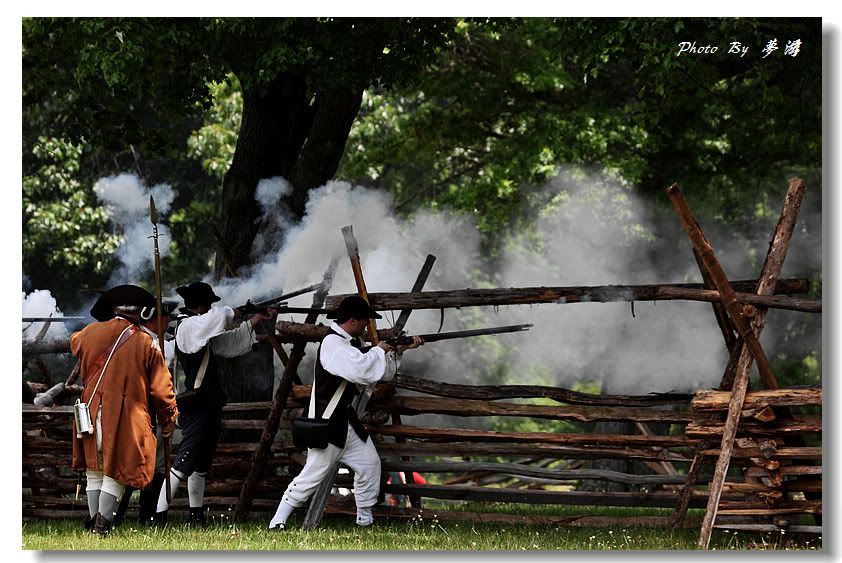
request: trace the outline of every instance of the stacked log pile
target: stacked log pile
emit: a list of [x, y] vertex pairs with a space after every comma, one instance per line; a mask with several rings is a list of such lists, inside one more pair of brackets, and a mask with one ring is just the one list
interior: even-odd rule
[[[780, 420], [774, 410], [783, 407], [795, 409], [802, 407], [814, 407], [822, 405], [822, 388], [817, 386], [747, 392], [743, 406], [742, 418], [731, 454], [731, 466], [739, 469], [745, 478], [744, 482], [724, 482], [723, 493], [742, 493], [745, 498], [719, 502], [718, 518], [712, 527], [762, 532], [795, 529], [802, 532], [821, 533], [821, 526], [804, 523], [803, 515], [821, 514], [821, 501], [813, 498], [815, 493], [822, 494], [822, 446], [791, 445], [795, 436], [802, 439], [801, 443], [821, 443], [821, 415], [793, 416]], [[691, 402], [692, 412], [725, 414], [729, 405], [729, 393], [718, 391], [699, 391]], [[706, 430], [700, 433], [698, 427], [691, 423], [687, 428], [687, 436], [705, 439], [710, 437]], [[721, 455], [721, 448], [702, 449], [700, 455], [715, 460]], [[739, 523], [729, 522], [727, 517], [740, 517]]]

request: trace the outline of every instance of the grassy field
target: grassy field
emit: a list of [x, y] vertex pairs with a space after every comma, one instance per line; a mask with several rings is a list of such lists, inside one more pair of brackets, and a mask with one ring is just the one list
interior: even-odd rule
[[[22, 548], [29, 550], [519, 550], [694, 550], [698, 534], [698, 529], [675, 530], [643, 527], [589, 528], [536, 525], [530, 526], [514, 526], [510, 524], [440, 522], [431, 511], [430, 516], [408, 522], [379, 520], [374, 527], [362, 529], [355, 526], [351, 517], [326, 517], [320, 530], [304, 531], [297, 528], [302, 517], [296, 514], [290, 521], [292, 528], [282, 532], [269, 532], [265, 518], [236, 525], [220, 514], [206, 529], [191, 528], [182, 521], [176, 520], [163, 529], [144, 528], [128, 521], [105, 539], [83, 531], [81, 520], [57, 520], [23, 523]], [[814, 536], [791, 538], [781, 534], [750, 534], [715, 531], [710, 547], [717, 550], [797, 549], [802, 550], [821, 549], [821, 539]]]

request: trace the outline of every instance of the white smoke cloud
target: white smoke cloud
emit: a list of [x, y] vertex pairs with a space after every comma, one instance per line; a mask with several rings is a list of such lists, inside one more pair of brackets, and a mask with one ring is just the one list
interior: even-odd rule
[[[480, 339], [436, 343], [404, 356], [403, 373], [445, 381], [481, 384], [517, 383], [571, 386], [581, 381], [597, 381], [609, 393], [688, 391], [718, 385], [727, 359], [723, 340], [708, 302], [635, 302], [633, 317], [630, 303], [587, 303], [453, 309], [445, 310], [443, 331], [524, 323], [535, 324], [529, 332]], [[409, 291], [428, 252], [438, 257], [424, 290], [457, 289], [492, 285], [475, 273], [488, 266], [488, 258], [482, 255], [478, 230], [470, 217], [420, 210], [408, 219], [395, 218], [389, 194], [334, 180], [311, 192], [302, 222], [290, 226], [273, 245], [280, 250], [268, 254], [243, 277], [220, 284], [206, 278], [228, 305], [263, 299], [319, 282], [331, 258], [340, 258], [331, 294], [357, 292], [340, 228], [353, 225], [368, 292]], [[531, 232], [510, 240], [490, 277], [496, 287], [562, 286], [699, 282], [701, 278], [690, 247], [676, 217], [668, 212], [655, 212], [636, 197], [624, 180], [600, 173], [574, 175], [563, 172], [546, 184], [546, 199], [553, 202], [535, 223]], [[745, 258], [747, 248], [758, 246], [749, 234], [720, 230], [715, 222], [698, 217], [730, 279], [753, 278], [758, 268]], [[414, 311], [406, 328], [409, 333], [437, 332], [442, 318], [439, 310]], [[261, 191], [262, 206], [272, 202], [268, 194], [281, 193], [277, 179], [273, 187]], [[308, 382], [313, 356], [309, 352], [299, 371]], [[311, 294], [291, 299], [292, 306], [310, 306]], [[389, 327], [398, 313], [386, 312], [378, 327]], [[774, 354], [775, 338], [768, 342], [767, 355]], [[284, 315], [284, 319], [303, 320], [303, 315]]]
[[[303, 220], [285, 233], [285, 243], [279, 251], [252, 267], [248, 276], [219, 284], [217, 293], [230, 303], [243, 303], [248, 299], [260, 299], [298, 289], [318, 282], [333, 257], [341, 259], [331, 293], [356, 292], [341, 228], [351, 224], [358, 245], [368, 291], [405, 291], [410, 289], [428, 253], [436, 254], [440, 261], [458, 263], [461, 267], [444, 270], [434, 278], [440, 283], [468, 286], [468, 273], [478, 258], [479, 235], [471, 223], [444, 214], [418, 213], [412, 221], [397, 221], [393, 216], [390, 196], [382, 192], [335, 181], [311, 192]], [[297, 306], [309, 305], [310, 295], [294, 299]]]
[[279, 202], [281, 198], [289, 193], [290, 189], [289, 183], [283, 177], [271, 177], [273, 178], [262, 179], [259, 181], [256, 190], [255, 197], [261, 208], [264, 215], [272, 210], [275, 205]]
[[[61, 317], [65, 316], [57, 306], [56, 300], [48, 290], [35, 290], [28, 294], [22, 291], [22, 318]], [[41, 337], [42, 341], [56, 340], [68, 337], [68, 332], [63, 322], [49, 323], [49, 327]], [[47, 323], [35, 323], [27, 323], [23, 325], [22, 340], [27, 341], [34, 341]]]
[[149, 198], [153, 196], [158, 215], [159, 253], [161, 257], [168, 255], [171, 241], [171, 235], [169, 227], [161, 222], [169, 211], [175, 196], [173, 189], [169, 184], [159, 184], [147, 188], [135, 174], [125, 173], [100, 179], [94, 186], [94, 192], [105, 207], [109, 219], [123, 235], [123, 241], [116, 254], [120, 264], [111, 275], [108, 285], [112, 286], [127, 283], [136, 283], [138, 277], [148, 277], [154, 256], [154, 247], [150, 217]]

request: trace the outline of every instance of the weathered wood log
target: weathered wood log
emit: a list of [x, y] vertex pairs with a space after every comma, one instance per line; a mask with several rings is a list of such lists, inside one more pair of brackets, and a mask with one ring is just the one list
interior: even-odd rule
[[688, 393], [653, 393], [649, 395], [598, 395], [579, 392], [557, 387], [529, 385], [464, 385], [442, 382], [400, 374], [395, 377], [395, 385], [400, 388], [433, 395], [457, 399], [476, 399], [493, 400], [509, 398], [549, 398], [566, 404], [610, 406], [614, 405], [631, 406], [649, 406], [667, 404], [684, 404], [695, 396]]
[[777, 417], [773, 409], [768, 405], [762, 407], [753, 409], [744, 409], [741, 414], [741, 418], [750, 418], [765, 423], [773, 422]]
[[257, 420], [223, 419], [222, 424], [222, 428], [232, 430], [236, 429], [239, 430], [261, 430], [265, 428], [265, 421]]
[[[65, 384], [64, 390], [58, 395], [64, 397], [69, 396], [71, 397], [80, 396], [83, 390], [83, 387], [76, 385], [69, 385]], [[48, 390], [47, 386], [41, 383], [29, 382], [24, 383], [36, 394], [44, 393]], [[28, 403], [33, 404], [31, 399]], [[42, 405], [46, 407], [51, 405]], [[35, 395], [31, 398], [34, 399]]]
[[[279, 428], [282, 411], [285, 407], [300, 363], [304, 356], [305, 342], [299, 341], [294, 344], [277, 390], [276, 390], [271, 410], [263, 426], [262, 434], [251, 460], [250, 466], [241, 490], [234, 515], [235, 521], [242, 521], [247, 517], [253, 502], [257, 485], [262, 475], [263, 466]], [[333, 258], [325, 273], [321, 285], [314, 295], [312, 304], [312, 308], [321, 308], [332, 284], [335, 270], [339, 262]], [[309, 313], [306, 318], [305, 323], [310, 324], [316, 323], [317, 313]]]
[[[776, 459], [807, 459], [822, 460], [822, 447], [784, 447], [782, 448], [777, 448], [773, 457]], [[766, 457], [762, 449], [758, 447], [756, 448], [734, 448], [731, 455], [732, 459], [762, 457]], [[702, 450], [701, 455], [709, 457], [719, 457], [721, 450], [717, 449], [708, 449]]]
[[69, 338], [67, 339], [58, 339], [47, 342], [23, 343], [23, 358], [30, 356], [44, 354], [54, 354], [69, 353], [70, 349]]
[[565, 420], [575, 420], [580, 422], [613, 421], [627, 421], [683, 423], [709, 421], [713, 423], [715, 419], [707, 418], [706, 414], [666, 411], [642, 408], [612, 407], [587, 407], [532, 405], [475, 400], [468, 400], [422, 397], [394, 397], [373, 403], [372, 409], [397, 410], [403, 414], [447, 414], [461, 416], [521, 416]]
[[665, 450], [623, 447], [611, 448], [596, 448], [569, 446], [561, 446], [549, 444], [511, 444], [454, 442], [450, 443], [416, 442], [408, 442], [404, 444], [385, 443], [378, 446], [378, 450], [382, 456], [398, 456], [402, 455], [419, 456], [486, 456], [519, 455], [537, 455], [562, 459], [632, 459], [665, 461], [690, 463], [690, 459], [683, 455]]
[[553, 481], [592, 480], [603, 480], [640, 485], [650, 485], [683, 484], [687, 478], [679, 475], [637, 475], [605, 470], [581, 470], [547, 469], [532, 467], [527, 465], [511, 463], [471, 462], [425, 462], [413, 461], [409, 462], [383, 461], [383, 470], [409, 472], [416, 471], [420, 473], [459, 473], [469, 471], [485, 471], [503, 473], [520, 476], [537, 477]]
[[807, 491], [818, 492], [822, 491], [822, 480], [799, 480], [786, 480], [777, 486], [760, 483], [725, 482], [723, 486], [723, 491], [748, 494], [754, 493], [775, 491], [798, 492], [803, 492]]
[[[822, 405], [823, 393], [821, 385], [801, 388], [785, 388], [747, 392], [742, 409], [756, 409], [768, 406], [789, 406]], [[707, 411], [727, 411], [731, 395], [729, 391], [703, 390], [696, 392], [691, 402], [692, 411], [702, 412]]]
[[[531, 481], [532, 483], [541, 479], [521, 477], [519, 478], [504, 474], [485, 472], [478, 472], [476, 473], [470, 473], [467, 475], [480, 475], [472, 482], [466, 481], [460, 484], [480, 486], [496, 485], [511, 480], [513, 481], [512, 487], [518, 488], [519, 485], [527, 484], [526, 481]], [[580, 469], [585, 462], [582, 460], [560, 460], [565, 464], [563, 468], [569, 470]], [[545, 458], [535, 465], [541, 467], [547, 466], [557, 460], [550, 458]]]
[[[716, 257], [712, 247], [694, 216], [677, 184], [672, 184], [666, 191], [681, 222], [694, 247], [698, 251], [704, 266], [720, 294], [720, 299], [728, 312], [732, 322], [751, 354], [758, 368], [761, 380], [767, 388], [778, 388], [777, 383], [766, 356], [757, 337], [749, 324], [745, 311], [738, 301], [735, 291]], [[766, 276], [761, 276], [760, 284], [764, 283]], [[779, 268], [773, 277], [777, 279]]]
[[38, 406], [47, 407], [53, 405], [55, 401], [65, 390], [65, 382], [60, 382], [43, 393], [38, 393], [32, 403]]
[[[428, 254], [412, 288], [410, 293], [416, 293], [421, 292], [428, 278], [436, 258], [434, 255]], [[402, 332], [412, 312], [412, 309], [403, 309], [393, 327], [398, 333]], [[374, 389], [369, 389], [358, 402], [357, 410], [357, 414], [362, 417], [364, 415], [368, 400], [372, 397], [370, 391]], [[421, 501], [419, 497], [412, 495], [410, 501], [412, 508], [421, 508]], [[397, 425], [401, 425], [400, 415], [396, 413], [392, 413], [392, 422]], [[407, 484], [415, 484], [414, 474], [411, 472], [406, 475]], [[398, 443], [404, 442], [406, 438], [400, 437], [395, 437]], [[395, 388], [394, 384], [390, 384], [391, 395], [395, 393]]]
[[[396, 494], [408, 494], [413, 491], [423, 497], [453, 500], [488, 502], [501, 502], [539, 504], [614, 506], [671, 507], [675, 504], [675, 495], [670, 493], [631, 493], [625, 492], [597, 493], [578, 491], [561, 492], [556, 491], [527, 490], [462, 486], [415, 485], [391, 484], [384, 487], [385, 492]], [[703, 506], [705, 498], [693, 498], [690, 504], [695, 507]]]
[[738, 338], [733, 347], [729, 353], [729, 358], [722, 376], [718, 389], [722, 391], [730, 391], [733, 389], [734, 379], [736, 375], [737, 367], [738, 363], [743, 351], [743, 342], [741, 338]]
[[260, 325], [263, 330], [266, 337], [282, 364], [285, 368], [289, 361], [289, 357], [283, 348], [275, 333], [275, 327], [268, 321], [261, 321]]
[[[822, 313], [822, 301], [804, 299], [788, 296], [761, 295], [741, 292], [735, 292], [735, 300], [741, 304], [757, 307], [780, 309], [812, 313]], [[715, 302], [721, 302], [721, 293], [717, 290], [705, 289], [701, 290], [667, 287], [661, 292], [662, 300], [685, 300]]]
[[[552, 303], [613, 302], [684, 300], [711, 302], [720, 301], [719, 292], [711, 290], [705, 290], [701, 284], [673, 284], [669, 285], [613, 286], [501, 289], [474, 289], [436, 292], [422, 292], [414, 297], [412, 293], [371, 293], [370, 297], [374, 308], [380, 310], [415, 309], [437, 309], [451, 307], [482, 306]], [[791, 284], [781, 288], [779, 296], [764, 296], [738, 291], [736, 297], [739, 302], [759, 307], [773, 308], [816, 313], [820, 313], [822, 309], [821, 301], [813, 301], [784, 296], [789, 293], [802, 293], [808, 291], [807, 279], [780, 280]], [[300, 323], [279, 320], [276, 326], [278, 339], [282, 343], [294, 342], [302, 338], [311, 343], [320, 341], [328, 331], [326, 327], [315, 326], [310, 330], [302, 328]], [[48, 342], [25, 343], [22, 348], [23, 357], [45, 354], [70, 353], [69, 339], [59, 339]], [[391, 328], [378, 331], [384, 339], [398, 334]], [[748, 280], [743, 282], [734, 282], [733, 287], [749, 289], [753, 282]], [[330, 297], [329, 304], [336, 305], [347, 295]]]
[[[496, 400], [506, 398], [550, 398], [566, 404], [601, 406], [639, 406], [643, 407], [665, 405], [688, 405], [693, 394], [654, 393], [650, 395], [606, 395], [602, 396], [582, 393], [561, 388], [523, 385], [476, 386], [449, 384], [399, 374], [396, 378], [396, 386], [405, 389], [453, 399], [477, 399]], [[306, 401], [309, 397], [311, 385], [295, 385], [291, 393], [291, 398], [296, 401]], [[392, 397], [374, 395], [375, 405]]]
[[602, 446], [651, 446], [668, 447], [691, 446], [698, 443], [682, 435], [671, 436], [649, 435], [620, 435], [573, 433], [533, 432], [509, 432], [461, 429], [455, 428], [432, 428], [408, 426], [380, 425], [366, 425], [370, 431], [386, 435], [418, 439], [431, 439], [436, 441], [451, 440], [468, 440], [480, 442], [517, 442], [580, 445], [593, 447]]
[[[777, 388], [778, 384], [759, 341], [765, 318], [765, 310], [756, 311], [750, 325], [745, 316], [747, 311], [738, 305], [735, 293], [717, 260], [710, 245], [688, 207], [676, 184], [666, 190], [673, 205], [694, 246], [698, 250], [704, 264], [719, 292], [733, 324], [742, 339], [743, 346], [736, 367], [736, 373], [725, 426], [722, 433], [721, 452], [716, 464], [710, 488], [710, 495], [698, 543], [699, 547], [706, 549], [709, 543], [713, 524], [716, 517], [722, 487], [728, 467], [746, 393], [752, 358], [757, 365], [761, 380], [767, 389]], [[760, 296], [773, 294], [788, 250], [805, 187], [803, 180], [791, 179], [781, 215], [767, 253], [757, 286], [756, 293]]]
[[[727, 311], [719, 300], [711, 303], [717, 323], [722, 333], [728, 351], [732, 352], [737, 341], [736, 331], [728, 316]], [[703, 279], [704, 288], [708, 290], [715, 290], [715, 286], [709, 274], [705, 268], [701, 257], [697, 249], [693, 248], [693, 254]]]
[[769, 507], [761, 503], [751, 503], [722, 501], [718, 512], [723, 515], [754, 515], [773, 516], [787, 514], [813, 514], [822, 512], [822, 505], [821, 501], [810, 501], [792, 502], [773, 507]]
[[750, 467], [745, 470], [745, 473], [750, 476], [757, 477], [766, 477], [775, 474], [783, 476], [822, 475], [823, 471], [822, 466], [781, 466], [780, 468], [769, 471], [760, 467]]
[[[295, 342], [301, 340], [308, 342], [320, 342], [323, 338], [329, 334], [329, 327], [322, 325], [300, 323], [288, 321], [278, 321], [276, 325], [278, 337], [281, 342]], [[383, 338], [388, 338], [399, 335], [399, 331], [393, 329], [384, 329], [377, 332]], [[368, 333], [364, 333], [361, 338], [367, 341], [370, 341]]]
[[[423, 292], [419, 295], [411, 293], [370, 293], [368, 297], [373, 308], [380, 310], [455, 308], [473, 306], [491, 306], [554, 303], [613, 302], [683, 300], [716, 301], [720, 299], [718, 293], [705, 289], [703, 284], [686, 284], [675, 284], [576, 286], [447, 290]], [[758, 280], [741, 280], [730, 282], [742, 302], [754, 305], [779, 307], [783, 304], [795, 310], [802, 310], [805, 304], [799, 304], [786, 301], [777, 303], [775, 299], [759, 298], [753, 292]], [[776, 294], [806, 293], [809, 287], [806, 279], [780, 280]], [[329, 309], [335, 308], [350, 293], [328, 297], [325, 307]], [[814, 308], [817, 303], [807, 302], [807, 308]]]
[[[817, 433], [822, 431], [821, 417], [813, 416], [800, 416], [787, 421], [781, 421], [768, 425], [751, 422], [742, 422], [736, 430], [737, 436], [778, 436]], [[685, 433], [688, 437], [698, 439], [717, 438], [723, 436], [723, 426], [715, 424], [690, 422], [687, 426]]]
[[[658, 474], [677, 475], [677, 472], [674, 467], [670, 462], [656, 462], [646, 461], [643, 463]], [[651, 430], [648, 425], [637, 420], [635, 423], [636, 428], [640, 431], [643, 436], [654, 436], [655, 434]]]
[[[421, 292], [428, 278], [436, 258], [434, 255], [428, 254], [422, 267], [410, 292], [411, 293], [416, 293]], [[401, 311], [397, 320], [394, 325], [398, 332], [402, 331], [412, 311], [412, 308], [406, 308]]]
[[726, 529], [730, 529], [740, 531], [762, 533], [767, 532], [778, 533], [782, 532], [801, 533], [822, 534], [823, 530], [821, 526], [815, 526], [797, 525], [781, 527], [774, 524], [759, 524], [715, 524], [713, 528]]
[[672, 529], [677, 529], [683, 526], [686, 520], [688, 510], [691, 497], [697, 482], [700, 469], [704, 459], [701, 453], [702, 449], [712, 444], [712, 441], [698, 442], [694, 450], [694, 454], [689, 468], [687, 472], [687, 479], [685, 484], [678, 496], [674, 511], [670, 519], [670, 525]]

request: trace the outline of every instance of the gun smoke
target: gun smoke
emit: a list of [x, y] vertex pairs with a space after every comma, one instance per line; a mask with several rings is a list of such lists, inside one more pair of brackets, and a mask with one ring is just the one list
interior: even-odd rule
[[[49, 290], [35, 290], [29, 293], [22, 292], [22, 317], [40, 318], [65, 316], [57, 306], [57, 302]], [[22, 334], [23, 341], [32, 341], [38, 338], [44, 341], [61, 339], [69, 336], [64, 323], [49, 323], [49, 326], [42, 335], [41, 332], [47, 323], [24, 323]]]
[[[562, 171], [544, 187], [550, 204], [530, 233], [511, 239], [489, 274], [489, 258], [482, 255], [479, 233], [471, 217], [421, 210], [405, 220], [394, 215], [389, 194], [334, 180], [311, 193], [304, 219], [287, 231], [277, 253], [253, 269], [253, 276], [221, 288], [232, 303], [281, 293], [318, 282], [332, 257], [341, 259], [331, 294], [357, 292], [340, 229], [353, 224], [368, 292], [409, 291], [428, 252], [438, 258], [424, 289], [429, 291], [473, 287], [515, 287], [702, 282], [690, 245], [675, 216], [644, 205], [621, 179], [597, 173], [575, 175]], [[402, 372], [444, 381], [480, 384], [521, 383], [571, 387], [580, 382], [595, 382], [609, 393], [637, 393], [685, 391], [718, 386], [728, 355], [709, 303], [674, 301], [627, 303], [586, 303], [445, 310], [442, 331], [523, 323], [535, 324], [531, 332], [438, 343], [405, 355]], [[756, 278], [765, 250], [775, 219], [765, 235], [728, 232], [699, 217], [730, 279]], [[406, 328], [409, 334], [437, 331], [442, 318], [439, 311], [419, 310], [412, 313]], [[788, 264], [783, 275], [805, 275], [805, 268], [820, 269], [820, 249], [799, 247], [797, 264]], [[775, 326], [794, 313], [772, 310], [764, 337], [767, 353], [772, 356], [781, 336]], [[819, 215], [815, 213], [804, 213], [800, 232], [821, 232]], [[398, 314], [386, 312], [379, 326], [389, 327]], [[290, 305], [309, 306], [310, 295], [295, 298]], [[745, 249], [754, 247], [759, 257], [752, 261]], [[300, 371], [309, 374], [311, 353]], [[820, 333], [807, 336], [818, 346]], [[289, 315], [288, 319], [302, 321], [302, 315]]]
[[110, 222], [115, 230], [122, 235], [122, 242], [116, 254], [120, 264], [111, 275], [108, 286], [130, 283], [137, 283], [138, 278], [147, 278], [152, 267], [153, 253], [152, 226], [150, 220], [149, 197], [153, 196], [159, 217], [159, 253], [162, 258], [168, 254], [171, 241], [169, 226], [161, 222], [169, 210], [175, 195], [172, 187], [167, 184], [160, 184], [148, 187], [134, 174], [124, 173], [100, 179], [94, 186], [94, 191], [100, 201], [104, 206]]
[[[674, 214], [641, 201], [623, 180], [600, 171], [585, 173], [562, 170], [543, 187], [543, 200], [549, 203], [527, 233], [510, 238], [498, 257], [483, 256], [480, 234], [472, 217], [441, 210], [419, 210], [406, 219], [395, 215], [390, 194], [335, 180], [311, 192], [303, 219], [295, 224], [284, 211], [282, 198], [290, 189], [282, 177], [262, 180], [255, 196], [265, 219], [272, 216], [274, 228], [261, 230], [261, 259], [238, 278], [220, 283], [205, 275], [226, 304], [234, 306], [271, 297], [319, 282], [331, 258], [340, 259], [330, 294], [357, 292], [340, 228], [352, 224], [369, 293], [409, 291], [428, 253], [438, 257], [424, 291], [487, 287], [579, 286], [700, 282], [701, 277], [690, 246]], [[462, 329], [525, 323], [534, 324], [530, 332], [436, 343], [404, 356], [402, 373], [460, 384], [539, 384], [572, 387], [590, 381], [609, 393], [681, 392], [718, 386], [728, 355], [709, 303], [682, 301], [663, 302], [554, 304], [414, 311], [405, 329], [413, 334]], [[135, 175], [123, 174], [99, 180], [95, 189], [116, 228], [125, 236], [119, 254], [121, 264], [109, 284], [132, 283], [149, 274], [153, 254], [148, 209], [149, 194], [154, 196], [162, 222], [175, 195], [168, 184], [146, 187]], [[730, 279], [756, 278], [777, 216], [769, 218], [768, 230], [740, 234], [700, 215], [700, 221]], [[821, 268], [821, 197], [807, 197], [782, 277], [802, 277]], [[784, 330], [799, 313], [770, 310], [762, 341], [770, 358], [782, 343]], [[798, 337], [803, 349], [820, 351], [821, 323], [818, 319], [811, 333]], [[312, 344], [298, 373], [309, 381], [314, 348]], [[161, 256], [166, 256], [169, 245], [169, 228], [159, 225]], [[310, 306], [311, 293], [289, 300], [292, 306]], [[378, 326], [390, 327], [398, 313], [386, 311]], [[30, 316], [46, 315], [56, 304], [47, 302]], [[164, 295], [177, 299], [173, 287], [164, 280]], [[303, 315], [287, 315], [283, 319], [303, 321]], [[49, 332], [64, 330], [58, 323]], [[783, 181], [780, 202], [787, 188]]]

